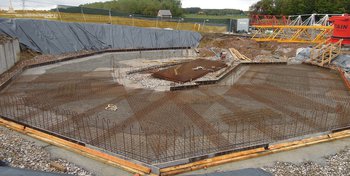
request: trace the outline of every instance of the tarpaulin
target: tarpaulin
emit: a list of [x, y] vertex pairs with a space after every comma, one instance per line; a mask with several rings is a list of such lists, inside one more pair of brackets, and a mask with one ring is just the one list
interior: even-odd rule
[[77, 23], [61, 22], [44, 20], [22, 19], [0, 19], [0, 33], [3, 33], [19, 39], [20, 43], [33, 50], [45, 54], [58, 54], [83, 50], [123, 49], [140, 49], [145, 48], [149, 49], [162, 48], [185, 47], [196, 47], [201, 39], [201, 35], [198, 32], [159, 29], [145, 28], [118, 25], [85, 23]]

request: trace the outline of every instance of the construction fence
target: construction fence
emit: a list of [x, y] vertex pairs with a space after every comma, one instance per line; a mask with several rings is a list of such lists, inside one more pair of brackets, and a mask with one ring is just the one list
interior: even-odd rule
[[157, 28], [165, 28], [177, 30], [188, 30], [202, 32], [211, 32], [218, 33], [227, 32], [229, 27], [231, 23], [231, 19], [211, 19], [189, 18], [174, 17], [172, 18], [162, 18], [149, 16], [145, 16], [136, 14], [129, 14], [120, 12], [101, 9], [95, 9], [83, 7], [71, 7], [67, 9], [63, 8], [59, 8], [48, 11], [18, 11], [14, 13], [9, 14], [4, 11], [0, 11], [0, 16], [4, 17], [13, 18], [21, 18], [42, 19], [55, 20], [69, 22], [103, 23], [107, 24], [124, 25], [140, 27]]

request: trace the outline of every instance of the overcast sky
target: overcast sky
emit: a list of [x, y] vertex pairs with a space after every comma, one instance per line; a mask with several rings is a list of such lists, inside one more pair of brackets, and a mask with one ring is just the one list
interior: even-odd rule
[[[182, 0], [183, 7], [194, 7], [217, 9], [228, 8], [233, 9], [237, 9], [248, 10], [249, 6], [258, 1], [259, 0]], [[66, 5], [70, 5], [74, 6], [85, 3], [88, 3], [100, 1], [107, 1], [105, 0], [25, 0], [25, 3], [26, 9], [50, 9], [56, 7], [57, 4]], [[22, 0], [11, 0], [13, 1], [13, 5], [15, 9], [22, 9]], [[0, 0], [0, 8], [3, 9], [8, 9], [9, 5], [9, 0]]]

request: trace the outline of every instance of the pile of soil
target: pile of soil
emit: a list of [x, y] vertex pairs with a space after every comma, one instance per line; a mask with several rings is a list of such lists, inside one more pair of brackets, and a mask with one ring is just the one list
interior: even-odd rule
[[2, 34], [0, 34], [0, 44], [6, 43], [8, 41], [12, 40], [12, 38], [6, 35]]
[[27, 48], [23, 49], [21, 49], [20, 57], [20, 61], [21, 60], [31, 59], [37, 56], [42, 55], [40, 53], [33, 51]]
[[[31, 50], [27, 48], [23, 48], [23, 50], [21, 47], [21, 51], [19, 56], [21, 60], [30, 59], [34, 58], [36, 56], [41, 55], [41, 54]], [[0, 44], [3, 44], [9, 41], [13, 40], [13, 38], [9, 36], [2, 34], [0, 34]]]
[[211, 48], [218, 48], [223, 49], [234, 48], [244, 55], [252, 59], [260, 55], [271, 56], [275, 55], [281, 57], [294, 57], [297, 49], [308, 46], [308, 44], [292, 43], [288, 43], [266, 42], [257, 42], [249, 37], [240, 37], [224, 34], [203, 34], [203, 37], [199, 46], [200, 56], [205, 57], [211, 57], [215, 55], [212, 51], [208, 50]]
[[228, 66], [224, 63], [220, 61], [215, 61], [204, 59], [196, 59], [196, 60], [166, 69], [153, 73], [152, 76], [161, 79], [182, 83], [197, 79], [211, 72], [214, 72], [226, 67]]

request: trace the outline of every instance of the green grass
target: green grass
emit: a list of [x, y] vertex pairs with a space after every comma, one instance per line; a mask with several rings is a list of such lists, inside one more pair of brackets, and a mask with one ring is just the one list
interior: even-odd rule
[[208, 19], [235, 19], [244, 18], [248, 18], [248, 16], [244, 15], [227, 15], [221, 16], [211, 15], [207, 15], [191, 14], [185, 14], [184, 17], [187, 18], [193, 18]]

